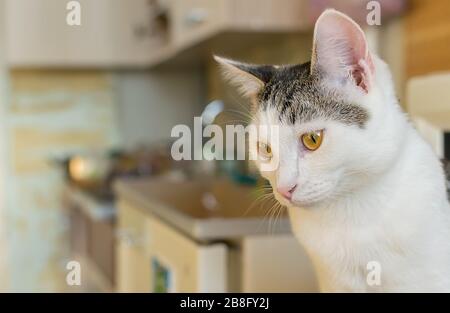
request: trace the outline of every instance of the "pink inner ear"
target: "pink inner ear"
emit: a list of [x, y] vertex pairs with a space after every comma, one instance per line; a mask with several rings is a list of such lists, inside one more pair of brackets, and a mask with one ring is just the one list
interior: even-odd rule
[[315, 60], [313, 60], [313, 66], [318, 66], [327, 72], [330, 76], [335, 77], [352, 76], [356, 85], [362, 88], [367, 92], [370, 84], [369, 82], [374, 69], [373, 63], [369, 53], [366, 40], [363, 32], [358, 25], [345, 15], [333, 10], [328, 10], [321, 15], [316, 23], [314, 38], [314, 50]]
[[367, 63], [362, 59], [359, 63], [352, 71], [352, 76], [354, 81], [357, 86], [363, 89], [366, 93], [369, 92], [371, 79], [367, 76], [371, 73], [373, 73], [374, 65], [371, 57], [369, 53]]

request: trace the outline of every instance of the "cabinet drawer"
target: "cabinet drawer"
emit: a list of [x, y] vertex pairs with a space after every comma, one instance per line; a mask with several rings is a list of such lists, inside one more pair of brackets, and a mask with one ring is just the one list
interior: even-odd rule
[[172, 3], [171, 12], [172, 26], [171, 35], [173, 43], [178, 46], [191, 45], [205, 38], [218, 31], [225, 26], [226, 21], [227, 7], [226, 0], [217, 0], [213, 1], [209, 0], [174, 0]]

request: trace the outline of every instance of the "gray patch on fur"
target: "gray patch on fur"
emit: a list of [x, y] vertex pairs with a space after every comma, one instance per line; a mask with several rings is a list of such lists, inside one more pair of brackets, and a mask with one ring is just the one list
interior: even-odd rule
[[291, 124], [307, 122], [320, 118], [327, 120], [333, 120], [344, 123], [348, 125], [357, 125], [362, 129], [369, 118], [368, 110], [359, 105], [346, 102], [340, 99], [337, 93], [329, 92], [325, 92], [321, 86], [321, 77], [320, 73], [310, 74], [310, 61], [301, 65], [297, 65], [280, 67], [272, 76], [258, 96], [260, 104], [260, 109], [265, 110], [269, 107], [275, 107], [279, 113], [280, 122]]

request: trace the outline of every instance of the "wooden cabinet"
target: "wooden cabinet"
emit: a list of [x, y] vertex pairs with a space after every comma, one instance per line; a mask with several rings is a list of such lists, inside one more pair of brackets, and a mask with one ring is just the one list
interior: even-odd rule
[[227, 246], [222, 243], [215, 243], [201, 244], [196, 242], [158, 219], [149, 219], [147, 225], [149, 244], [149, 254], [152, 269], [151, 273], [152, 291], [156, 292], [161, 290], [169, 292], [227, 292]]
[[187, 237], [159, 219], [154, 217], [148, 212], [143, 213], [140, 209], [121, 200], [118, 206], [119, 210], [118, 219], [118, 239], [116, 257], [117, 291], [122, 292], [225, 292], [227, 284], [227, 248], [225, 244], [200, 244]]
[[6, 26], [7, 60], [10, 66], [20, 67], [47, 66], [132, 66], [146, 64], [153, 50], [162, 44], [164, 33], [156, 30], [154, 15], [156, 8], [155, 1], [143, 0], [133, 0], [130, 6], [130, 1], [116, 0], [80, 0], [81, 8], [81, 26], [71, 26], [66, 23], [66, 18], [69, 11], [66, 6], [69, 1], [55, 0], [7, 0], [5, 11]]
[[179, 46], [192, 45], [201, 40], [210, 36], [224, 28], [226, 24], [226, 16], [227, 2], [232, 2], [227, 0], [218, 0], [214, 1], [206, 0], [175, 0], [172, 2], [170, 14], [172, 22], [171, 27], [171, 39], [174, 45]]
[[116, 260], [116, 290], [119, 292], [151, 292], [150, 271], [150, 266], [145, 229], [146, 220], [150, 218], [145, 216], [137, 209], [121, 201], [118, 205], [117, 239]]
[[[311, 28], [306, 0], [151, 0], [80, 0], [81, 25], [70, 25], [65, 21], [70, 10], [66, 5], [71, 1], [57, 0], [6, 0], [5, 8], [7, 63], [12, 67], [150, 67], [169, 62], [183, 54], [190, 48], [196, 47], [216, 50], [209, 43], [219, 35], [234, 34], [234, 41], [216, 40], [233, 47], [242, 40], [236, 37], [243, 33], [264, 33], [305, 31]], [[207, 43], [203, 47], [199, 43]]]
[[281, 235], [273, 236], [265, 235], [263, 236], [251, 236], [247, 237], [242, 240], [242, 257], [241, 261], [242, 267], [241, 274], [242, 272], [242, 292], [316, 292], [318, 289], [314, 269], [304, 249], [302, 249], [297, 240], [291, 235]]
[[97, 202], [95, 198], [75, 187], [66, 186], [64, 194], [64, 203], [68, 214], [70, 225], [70, 252], [74, 260], [79, 261], [89, 274], [85, 275], [88, 284], [96, 290], [110, 291], [115, 283], [115, 274], [114, 267], [116, 242], [115, 239], [115, 217], [101, 214], [97, 215], [93, 214], [94, 211], [98, 212], [109, 209], [109, 205], [103, 206], [101, 202]]
[[95, 265], [97, 269], [101, 272], [101, 275], [107, 279], [112, 287], [115, 283], [114, 267], [115, 245], [115, 226], [113, 221], [93, 220], [89, 231], [90, 241], [88, 256]]
[[288, 31], [304, 31], [311, 27], [311, 23], [307, 18], [307, 2], [303, 0], [248, 0], [244, 1], [240, 0], [173, 0], [170, 13], [172, 22], [171, 29], [171, 37], [175, 45], [182, 46], [187, 44], [191, 45], [202, 39], [213, 35], [221, 31], [242, 32], [259, 32]]
[[89, 242], [90, 220], [79, 207], [74, 205], [70, 205], [68, 212], [69, 213], [70, 229], [70, 242], [71, 252], [75, 255], [87, 256], [89, 253]]

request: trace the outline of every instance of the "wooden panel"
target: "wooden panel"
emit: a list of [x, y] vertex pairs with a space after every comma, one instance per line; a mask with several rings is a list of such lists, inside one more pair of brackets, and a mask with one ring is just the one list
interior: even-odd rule
[[408, 77], [425, 74], [437, 71], [450, 70], [450, 1], [446, 0], [413, 0], [411, 9], [406, 18], [405, 32], [406, 40], [406, 69]]
[[171, 38], [175, 46], [185, 46], [192, 45], [215, 33], [225, 26], [225, 20], [226, 2], [223, 0], [212, 1], [206, 0], [177, 0], [172, 3], [171, 11], [172, 27]]
[[71, 206], [69, 211], [70, 217], [70, 235], [71, 251], [74, 255], [78, 255], [87, 256], [89, 247], [89, 243], [88, 239], [89, 235], [89, 220], [79, 207]]
[[268, 236], [255, 236], [247, 237], [243, 240], [243, 244], [242, 267], [243, 265], [242, 288], [242, 292], [317, 292], [318, 288], [316, 279], [312, 265], [304, 249], [300, 246], [295, 238], [291, 235]]
[[116, 292], [147, 292], [151, 291], [150, 276], [150, 262], [143, 250], [138, 247], [132, 245], [120, 239], [117, 244], [116, 253], [116, 281], [117, 283]]
[[[149, 241], [148, 247], [151, 261], [159, 263], [168, 271], [169, 275], [168, 292], [227, 292], [227, 284], [226, 279], [227, 275], [227, 250], [226, 245], [221, 243], [206, 245], [202, 245], [195, 242], [173, 228], [155, 218], [156, 219], [148, 219], [147, 234]], [[151, 278], [154, 292], [157, 284], [155, 270], [152, 268]]]
[[[198, 284], [197, 278], [198, 274], [197, 263], [199, 261], [197, 251], [198, 246], [192, 241], [159, 221], [155, 220], [149, 220], [148, 228], [151, 244], [151, 258], [162, 264], [169, 272], [171, 277], [169, 287], [169, 291], [174, 292], [197, 292]], [[155, 273], [152, 273], [152, 285], [155, 285]]]
[[148, 213], [144, 215], [140, 209], [120, 200], [118, 217], [119, 231], [119, 239], [116, 250], [117, 292], [151, 292], [160, 291], [154, 287], [160, 283], [161, 277], [155, 277], [155, 262], [169, 271], [169, 282], [167, 286], [169, 292], [227, 292], [226, 278], [227, 274], [226, 262], [227, 258], [227, 247], [223, 244], [201, 245], [193, 241]]
[[66, 15], [69, 11], [65, 8], [68, 1], [52, 0], [7, 0], [5, 19], [6, 26], [7, 60], [9, 64], [16, 67], [69, 66], [108, 66], [139, 65], [146, 64], [152, 51], [161, 45], [163, 40], [159, 35], [141, 34], [143, 30], [153, 29], [151, 22], [152, 8], [148, 0], [134, 0], [132, 5], [122, 0], [79, 0], [81, 7], [81, 26], [69, 26], [66, 22]]
[[109, 281], [112, 286], [115, 280], [114, 273], [114, 260], [115, 246], [114, 231], [115, 229], [114, 222], [110, 220], [104, 221], [92, 221], [90, 231], [89, 255], [91, 259], [102, 273]]
[[283, 31], [304, 30], [311, 29], [313, 25], [312, 20], [308, 18], [308, 3], [304, 0], [248, 0], [244, 1], [240, 0], [229, 1], [229, 14], [230, 28], [234, 30]]
[[118, 239], [116, 249], [116, 279], [118, 292], [147, 292], [151, 291], [151, 286], [150, 259], [147, 252], [147, 242], [145, 238], [145, 226], [146, 220], [150, 219], [150, 216], [145, 216], [137, 209], [123, 202], [119, 202], [118, 209]]

